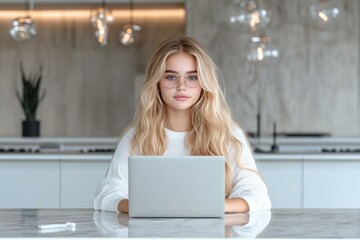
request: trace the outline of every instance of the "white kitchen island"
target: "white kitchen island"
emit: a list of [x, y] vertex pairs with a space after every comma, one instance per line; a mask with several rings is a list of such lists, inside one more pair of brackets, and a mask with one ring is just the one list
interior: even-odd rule
[[[75, 139], [62, 139], [63, 146], [62, 150], [71, 150], [72, 152], [37, 153], [39, 152], [12, 153], [0, 152], [0, 208], [91, 208], [96, 189], [99, 183], [104, 177], [112, 157], [113, 152], [89, 152], [93, 147], [100, 148], [116, 147], [117, 138], [108, 139]], [[360, 191], [356, 186], [360, 179], [360, 153], [319, 153], [294, 152], [290, 153], [254, 153], [258, 169], [268, 187], [271, 200], [274, 208], [360, 208]], [[317, 142], [312, 138], [301, 143], [315, 148]], [[347, 146], [342, 142], [337, 142], [329, 139], [325, 141], [332, 146]], [[281, 146], [300, 146], [300, 143], [283, 141]], [[344, 140], [356, 147], [359, 139]], [[36, 144], [27, 139], [25, 139], [31, 148], [36, 148]], [[7, 141], [8, 147], [10, 143], [19, 145], [25, 142]], [[48, 139], [41, 139], [46, 143]], [[56, 139], [51, 140], [56, 144]]]
[[0, 190], [1, 194], [0, 203], [0, 208], [91, 208], [97, 186], [106, 173], [112, 154], [100, 154], [96, 153], [90, 154], [73, 154], [55, 153], [49, 154], [33, 153], [29, 154], [25, 153], [19, 154], [11, 153], [13, 154], [0, 154]]
[[360, 154], [350, 153], [331, 153], [311, 154], [299, 153], [285, 154], [270, 153], [266, 154], [254, 154], [260, 174], [264, 177], [268, 188], [273, 207], [278, 208], [360, 208], [360, 189], [356, 187], [358, 182], [360, 182]]

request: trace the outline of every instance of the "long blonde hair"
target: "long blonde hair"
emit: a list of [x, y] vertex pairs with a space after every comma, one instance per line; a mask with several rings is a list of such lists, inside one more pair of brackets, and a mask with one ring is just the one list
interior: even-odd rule
[[195, 58], [200, 83], [202, 88], [202, 92], [198, 101], [191, 108], [191, 128], [187, 135], [185, 144], [189, 150], [191, 155], [216, 155], [225, 157], [225, 173], [226, 177], [225, 196], [228, 196], [231, 190], [231, 176], [230, 149], [235, 151], [236, 162], [240, 165], [240, 160], [242, 148], [242, 143], [233, 136], [231, 129], [236, 124], [232, 119], [229, 109], [219, 84], [216, 65], [201, 46], [194, 39], [187, 37], [173, 37], [161, 43], [154, 53], [148, 66], [146, 73], [146, 80], [141, 92], [139, 103], [135, 117], [134, 123], [135, 131], [131, 144], [131, 153], [139, 155], [163, 155], [167, 147], [167, 142], [165, 128], [167, 119], [166, 114], [165, 105], [161, 97], [158, 85], [165, 71], [167, 58], [172, 54], [182, 52], [191, 55]]

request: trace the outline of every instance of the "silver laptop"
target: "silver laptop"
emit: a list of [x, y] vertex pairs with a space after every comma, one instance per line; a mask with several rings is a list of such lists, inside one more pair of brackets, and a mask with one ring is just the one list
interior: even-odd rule
[[129, 156], [129, 217], [224, 217], [225, 192], [225, 161], [223, 156]]

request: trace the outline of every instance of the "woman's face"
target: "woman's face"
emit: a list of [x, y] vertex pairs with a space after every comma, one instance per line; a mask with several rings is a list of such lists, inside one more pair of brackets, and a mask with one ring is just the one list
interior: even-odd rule
[[163, 77], [160, 82], [160, 91], [162, 98], [166, 105], [168, 111], [174, 111], [189, 110], [197, 102], [200, 97], [201, 91], [202, 89], [198, 77], [197, 68], [195, 58], [191, 55], [181, 52], [170, 55], [166, 61], [166, 69]]

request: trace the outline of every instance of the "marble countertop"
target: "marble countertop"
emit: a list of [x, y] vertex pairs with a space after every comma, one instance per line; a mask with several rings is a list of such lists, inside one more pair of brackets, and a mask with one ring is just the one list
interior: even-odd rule
[[90, 153], [92, 154], [86, 153], [1, 153], [0, 156], [0, 161], [2, 160], [9, 161], [7, 160], [26, 161], [33, 161], [31, 160], [40, 161], [71, 161], [75, 160], [90, 161], [106, 161], [110, 162], [112, 158], [113, 154], [114, 153]]
[[[44, 143], [85, 144], [92, 144], [96, 143], [105, 144], [117, 144], [119, 140], [119, 137], [110, 137], [24, 137], [0, 137], [0, 145], [7, 144], [35, 144]], [[279, 135], [277, 137], [277, 143], [280, 144], [290, 145], [297, 144], [331, 144], [360, 144], [360, 137], [340, 137], [336, 136], [328, 137], [287, 137]], [[249, 137], [250, 142], [256, 144], [273, 144], [273, 135], [269, 136], [262, 136], [261, 138], [253, 137]]]
[[[7, 161], [11, 160], [22, 161], [72, 161], [76, 160], [85, 161], [101, 161], [110, 162], [114, 153], [0, 153], [0, 161]], [[335, 161], [339, 160], [354, 161], [360, 161], [360, 153], [317, 153], [313, 154], [307, 153], [255, 153], [254, 157], [256, 161], [286, 161], [290, 160], [303, 161], [301, 160], [309, 161], [318, 160]]]
[[[95, 211], [90, 209], [0, 209], [0, 237], [45, 237], [50, 238], [69, 237], [73, 238], [82, 237], [106, 237], [165, 238], [230, 238], [234, 237], [251, 238], [360, 238], [360, 209], [275, 209], [263, 212], [235, 214], [226, 214], [224, 218], [166, 218], [130, 218], [125, 214]], [[65, 223], [66, 222], [76, 222], [76, 228], [62, 228], [42, 230], [37, 229], [39, 224]]]
[[72, 144], [115, 144], [119, 141], [119, 137], [0, 137], [0, 145], [15, 144], [38, 144], [43, 143]]
[[255, 152], [254, 157], [256, 161], [270, 161], [272, 160], [279, 161], [298, 160], [303, 161], [301, 160], [308, 161], [315, 161], [319, 160], [334, 161], [342, 160], [351, 161], [360, 161], [360, 153], [302, 153], [298, 152], [300, 153], [256, 153]]

